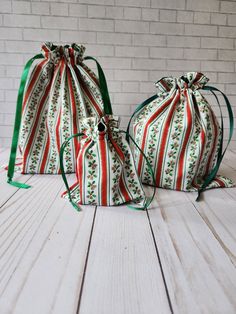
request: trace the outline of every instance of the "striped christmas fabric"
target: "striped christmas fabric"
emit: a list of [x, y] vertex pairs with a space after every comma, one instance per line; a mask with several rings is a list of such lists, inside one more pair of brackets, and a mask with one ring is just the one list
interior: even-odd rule
[[[17, 108], [12, 147], [8, 172], [8, 180], [11, 184], [14, 171], [16, 152], [18, 146], [22, 161], [17, 168], [22, 173], [41, 174], [45, 173], [50, 174], [60, 174], [59, 157], [60, 147], [67, 137], [75, 133], [80, 132], [82, 118], [91, 116], [98, 117], [103, 116], [103, 100], [98, 79], [94, 73], [85, 65], [84, 60], [94, 58], [84, 56], [85, 47], [74, 44], [63, 46], [57, 46], [50, 43], [46, 43], [42, 45], [41, 54], [37, 55], [28, 61], [24, 70], [18, 95]], [[79, 146], [79, 139], [75, 138], [66, 148], [65, 172], [70, 173], [75, 171], [76, 158]]]
[[[186, 191], [202, 191], [207, 188], [220, 187], [229, 187], [233, 186], [233, 182], [229, 179], [223, 176], [217, 174], [218, 169], [224, 155], [223, 147], [223, 119], [221, 116], [221, 127], [210, 105], [206, 99], [201, 93], [201, 89], [210, 91], [215, 95], [219, 105], [218, 99], [215, 92], [221, 92], [213, 87], [206, 85], [208, 78], [201, 73], [195, 72], [191, 72], [179, 78], [169, 77], [163, 78], [156, 83], [157, 88], [159, 89], [158, 93], [150, 98], [140, 105], [134, 113], [130, 121], [129, 126], [133, 117], [133, 132], [135, 141], [145, 153], [153, 169], [157, 187]], [[152, 180], [149, 174], [147, 164], [145, 160], [138, 150], [134, 146], [134, 158], [136, 162], [138, 174], [141, 178], [142, 182], [146, 184], [151, 184]], [[232, 136], [233, 128], [233, 115], [230, 104], [226, 96], [222, 93], [227, 105], [230, 118], [230, 134], [228, 144]]]
[[[150, 203], [150, 199], [146, 199], [143, 188], [136, 171], [132, 154], [128, 143], [119, 129], [119, 119], [111, 115], [107, 115], [101, 118], [92, 117], [86, 118], [82, 121], [83, 126], [82, 133], [74, 135], [63, 144], [61, 151], [61, 166], [63, 178], [67, 189], [62, 196], [69, 199], [75, 208], [79, 210], [79, 204], [90, 204], [104, 206], [118, 205], [131, 202], [140, 203], [142, 209]], [[64, 173], [63, 166], [65, 159], [64, 152], [69, 142], [78, 136], [82, 137], [78, 154], [77, 159], [76, 175], [77, 179], [74, 185], [69, 187]], [[135, 207], [137, 210], [141, 207]]]

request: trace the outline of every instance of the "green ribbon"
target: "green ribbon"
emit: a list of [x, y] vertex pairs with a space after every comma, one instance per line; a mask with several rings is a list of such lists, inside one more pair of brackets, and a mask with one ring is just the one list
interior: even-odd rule
[[143, 108], [154, 100], [158, 97], [156, 93], [155, 95], [154, 95], [147, 99], [145, 101], [138, 105], [133, 114], [132, 114], [130, 119], [128, 123], [127, 130], [126, 139], [129, 143], [130, 127], [131, 123], [134, 116]]
[[146, 210], [148, 207], [152, 202], [154, 198], [156, 191], [156, 183], [154, 173], [151, 165], [147, 157], [143, 151], [140, 148], [134, 140], [128, 133], [128, 132], [120, 130], [120, 132], [126, 134], [126, 139], [129, 138], [143, 156], [145, 158], [148, 168], [148, 170], [151, 175], [153, 182], [153, 193], [151, 197], [146, 197], [146, 200], [143, 207], [138, 207], [127, 204], [127, 206], [133, 209], [140, 210]]
[[31, 66], [34, 61], [34, 60], [43, 58], [45, 57], [41, 54], [37, 54], [27, 62], [24, 68], [21, 78], [20, 85], [17, 98], [16, 110], [14, 126], [11, 149], [8, 167], [7, 178], [7, 182], [15, 187], [28, 189], [30, 186], [26, 184], [15, 181], [12, 181], [13, 175], [14, 175], [15, 165], [16, 155], [20, 129], [22, 113], [23, 100], [24, 92], [26, 84], [29, 71]]
[[95, 58], [90, 56], [87, 56], [83, 59], [86, 60], [92, 60], [96, 62], [98, 73], [99, 82], [101, 94], [104, 106], [104, 113], [107, 115], [112, 115], [112, 108], [108, 90], [106, 79], [103, 71], [102, 68], [98, 62]]
[[[130, 133], [130, 127], [133, 117], [143, 108], [154, 100], [158, 98], [158, 96], [159, 95], [155, 94], [153, 95], [147, 99], [137, 106], [128, 123], [127, 130], [128, 136]], [[169, 78], [167, 77], [163, 77], [154, 84], [156, 85], [161, 81], [166, 78]], [[129, 143], [129, 139], [127, 135], [126, 139]]]
[[60, 149], [60, 168], [62, 176], [64, 183], [65, 184], [69, 199], [70, 202], [77, 211], [79, 211], [81, 210], [79, 206], [73, 201], [70, 190], [68, 182], [66, 176], [64, 168], [63, 158], [65, 149], [68, 144], [70, 140], [76, 137], [79, 137], [84, 135], [84, 133], [78, 133], [71, 136], [66, 140], [65, 140]]
[[[202, 193], [214, 178], [215, 178], [226, 151], [232, 138], [234, 126], [234, 119], [231, 105], [226, 95], [218, 89], [214, 87], [210, 86], [204, 86], [203, 89], [204, 90], [212, 92], [212, 93], [216, 98], [219, 108], [220, 106], [221, 119], [221, 123], [222, 133], [219, 150], [218, 153], [216, 165], [214, 167], [204, 180], [204, 182], [201, 187], [198, 191], [198, 195], [195, 201], [199, 201]], [[223, 117], [219, 101], [215, 93], [214, 94], [215, 91], [220, 92], [222, 95], [225, 101], [227, 107], [229, 118], [230, 125], [230, 129], [228, 141], [223, 153], [222, 154], [223, 146]]]
[[[74, 202], [72, 198], [71, 193], [66, 176], [64, 168], [63, 158], [65, 149], [68, 144], [70, 140], [76, 137], [82, 136], [85, 134], [83, 133], [78, 133], [69, 137], [62, 145], [60, 151], [60, 167], [63, 180], [68, 194], [69, 200], [72, 205], [77, 211], [81, 210], [79, 206]], [[138, 146], [130, 135], [129, 136], [129, 137], [132, 141], [134, 144], [143, 155], [146, 160], [148, 167], [152, 177], [153, 181], [154, 188], [152, 197], [146, 197], [146, 200], [143, 207], [138, 207], [130, 205], [126, 205], [129, 207], [133, 209], [140, 210], [145, 210], [151, 203], [155, 195], [156, 190], [156, 186], [154, 174], [151, 166], [147, 158], [140, 148]], [[95, 143], [92, 141], [90, 146], [89, 144], [88, 149]], [[121, 131], [119, 132], [124, 133], [127, 135], [125, 131]]]

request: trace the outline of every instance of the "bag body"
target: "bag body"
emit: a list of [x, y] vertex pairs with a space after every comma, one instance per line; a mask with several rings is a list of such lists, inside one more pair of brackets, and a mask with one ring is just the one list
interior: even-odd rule
[[[201, 94], [200, 89], [208, 89], [204, 87], [208, 80], [202, 73], [195, 72], [191, 72], [179, 78], [169, 77], [163, 78], [155, 84], [160, 91], [155, 95], [140, 105], [134, 116], [133, 131], [134, 139], [146, 155], [153, 169], [156, 181], [158, 187], [184, 191], [191, 191], [202, 190], [206, 188], [219, 187], [229, 187], [233, 186], [233, 182], [229, 179], [216, 174], [224, 154], [222, 152], [223, 136], [221, 128], [211, 107], [204, 96]], [[141, 178], [142, 182], [146, 184], [151, 184], [151, 178], [147, 169], [146, 161], [134, 146], [134, 159], [136, 163], [138, 174]], [[227, 105], [230, 115], [232, 115], [232, 111], [229, 103], [227, 97], [223, 95], [227, 101]], [[210, 86], [209, 89], [216, 96], [214, 91], [218, 90]], [[232, 134], [233, 126], [233, 118], [231, 117], [231, 132]], [[229, 142], [233, 135], [230, 134]]]
[[[24, 70], [18, 95], [17, 109], [10, 161], [9, 167], [14, 168], [16, 152], [18, 146], [22, 159], [22, 163], [16, 167], [22, 173], [41, 174], [45, 173], [50, 174], [60, 174], [59, 155], [60, 147], [66, 138], [75, 133], [80, 132], [81, 124], [81, 119], [92, 116], [97, 117], [103, 116], [103, 102], [98, 77], [83, 63], [85, 47], [74, 44], [63, 46], [56, 46], [51, 43], [45, 43], [42, 47], [41, 54], [37, 55], [27, 63]], [[76, 157], [79, 145], [79, 139], [77, 138], [67, 146], [67, 157], [65, 163], [65, 172], [70, 173], [75, 172]], [[11, 172], [9, 176], [9, 182], [14, 172], [11, 168]]]
[[61, 152], [61, 166], [63, 177], [67, 187], [67, 191], [63, 193], [63, 197], [69, 198], [76, 208], [80, 204], [88, 204], [104, 206], [108, 206], [119, 205], [124, 203], [135, 202], [135, 203], [144, 201], [145, 197], [142, 185], [137, 175], [133, 158], [129, 145], [125, 138], [119, 130], [119, 120], [111, 115], [107, 115], [101, 118], [94, 117], [86, 118], [82, 121], [83, 126], [82, 133], [74, 136], [81, 136], [80, 147], [77, 157], [76, 172], [76, 183], [69, 187], [65, 177], [63, 168], [64, 154], [64, 150], [70, 140], [67, 140], [63, 145]]

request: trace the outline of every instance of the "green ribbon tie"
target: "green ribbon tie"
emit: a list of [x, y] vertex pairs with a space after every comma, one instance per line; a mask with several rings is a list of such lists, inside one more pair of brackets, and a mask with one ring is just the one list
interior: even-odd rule
[[119, 132], [126, 134], [126, 139], [129, 138], [143, 156], [145, 158], [148, 168], [148, 170], [151, 175], [153, 183], [153, 193], [151, 197], [146, 197], [146, 199], [143, 207], [138, 207], [131, 205], [126, 205], [130, 208], [138, 210], [146, 210], [148, 207], [152, 202], [154, 198], [156, 191], [156, 185], [155, 176], [151, 165], [147, 157], [143, 151], [140, 148], [134, 140], [130, 135], [128, 132], [120, 130], [122, 131]]
[[[221, 118], [220, 116], [221, 122], [221, 127], [222, 133], [219, 150], [218, 153], [216, 165], [214, 167], [205, 179], [201, 187], [198, 191], [198, 195], [196, 199], [196, 201], [200, 201], [201, 197], [201, 194], [206, 188], [210, 183], [215, 178], [226, 151], [232, 138], [234, 127], [234, 120], [232, 108], [230, 103], [226, 95], [218, 89], [212, 86], [205, 86], [204, 85], [203, 90], [209, 91], [213, 94], [217, 101], [218, 107], [219, 105], [220, 110]], [[223, 121], [223, 117], [222, 112], [218, 98], [214, 92], [216, 92], [216, 91], [221, 93], [225, 101], [227, 107], [229, 118], [230, 126], [229, 137], [225, 148], [223, 152], [222, 154], [223, 146], [223, 128], [224, 126]]]
[[98, 73], [99, 82], [101, 94], [104, 106], [104, 113], [107, 115], [112, 115], [112, 108], [108, 90], [106, 79], [103, 71], [102, 68], [99, 63], [95, 58], [90, 56], [87, 56], [83, 59], [86, 60], [92, 60], [96, 62]]
[[154, 100], [158, 97], [156, 93], [155, 95], [154, 95], [147, 99], [145, 101], [138, 105], [133, 114], [132, 114], [130, 119], [128, 123], [127, 130], [126, 140], [129, 142], [130, 128], [131, 123], [134, 116], [143, 108]]
[[72, 205], [77, 211], [81, 211], [80, 207], [74, 202], [72, 198], [71, 193], [68, 182], [66, 176], [64, 168], [64, 164], [63, 160], [64, 152], [66, 147], [72, 138], [79, 137], [85, 135], [82, 133], [78, 133], [69, 137], [62, 145], [60, 149], [60, 167], [63, 180], [66, 187], [67, 192], [68, 194], [69, 200]]
[[41, 54], [37, 54], [27, 62], [25, 66], [21, 77], [20, 86], [18, 92], [15, 117], [14, 128], [11, 147], [9, 162], [8, 167], [7, 178], [7, 182], [13, 186], [20, 188], [28, 189], [30, 186], [26, 184], [15, 181], [12, 181], [15, 169], [15, 164], [17, 149], [18, 142], [20, 129], [22, 113], [23, 100], [25, 87], [26, 85], [28, 74], [31, 66], [34, 61], [34, 60], [43, 58], [45, 57]]

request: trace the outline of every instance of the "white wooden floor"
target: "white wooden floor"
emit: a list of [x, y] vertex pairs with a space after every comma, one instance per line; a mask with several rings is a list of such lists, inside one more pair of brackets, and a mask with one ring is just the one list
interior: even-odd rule
[[[26, 182], [33, 186], [30, 190], [20, 190], [5, 183], [6, 172], [1, 169], [0, 176], [0, 314], [75, 314], [145, 314], [174, 313], [189, 314], [202, 313], [236, 314], [236, 188], [212, 190], [204, 194], [204, 201], [195, 203], [196, 194], [157, 189], [156, 199], [148, 211], [136, 211], [125, 207], [83, 207], [83, 211], [79, 213], [59, 195], [64, 189], [62, 177], [46, 175], [34, 176], [27, 175], [18, 177], [21, 182]], [[236, 180], [236, 152], [228, 151], [220, 172]], [[8, 159], [8, 151], [0, 149], [0, 160], [1, 164]]]

